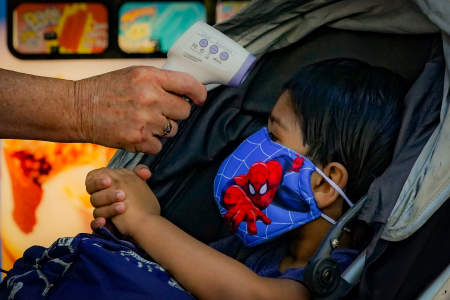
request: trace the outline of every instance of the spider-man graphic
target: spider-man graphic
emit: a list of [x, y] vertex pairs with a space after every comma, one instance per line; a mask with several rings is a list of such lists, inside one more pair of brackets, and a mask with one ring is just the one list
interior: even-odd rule
[[[254, 235], [257, 233], [256, 222], [259, 218], [266, 224], [270, 224], [271, 220], [261, 211], [270, 205], [283, 178], [283, 168], [280, 162], [274, 160], [266, 162], [257, 162], [252, 165], [247, 174], [241, 175], [233, 178], [236, 184], [230, 186], [225, 190], [223, 202], [228, 211], [224, 216], [225, 220], [232, 225], [233, 230], [236, 231], [239, 225], [242, 221], [247, 221], [247, 233]], [[298, 156], [293, 162], [292, 166], [288, 171], [299, 172], [304, 162], [303, 157]]]

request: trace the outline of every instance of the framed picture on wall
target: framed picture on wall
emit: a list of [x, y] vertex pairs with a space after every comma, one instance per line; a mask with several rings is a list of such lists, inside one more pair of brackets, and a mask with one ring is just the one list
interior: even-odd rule
[[208, 20], [204, 1], [121, 1], [117, 0], [109, 1], [27, 1], [9, 0], [8, 5], [8, 47], [12, 54], [21, 59], [107, 58], [164, 57], [176, 39], [195, 22]]

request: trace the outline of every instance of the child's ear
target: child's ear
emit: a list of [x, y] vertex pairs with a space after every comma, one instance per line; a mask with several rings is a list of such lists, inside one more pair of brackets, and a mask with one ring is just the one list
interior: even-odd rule
[[[318, 173], [314, 172], [311, 177], [311, 185], [318, 207], [323, 210], [333, 204], [340, 196], [338, 192]], [[322, 169], [323, 173], [327, 176], [340, 187], [344, 189], [347, 183], [348, 179], [348, 174], [346, 168], [342, 164], [335, 162], [331, 162]]]

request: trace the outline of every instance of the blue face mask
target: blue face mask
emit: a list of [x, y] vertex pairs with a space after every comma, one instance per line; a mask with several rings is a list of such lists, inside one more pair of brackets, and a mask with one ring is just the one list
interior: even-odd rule
[[214, 195], [221, 214], [233, 228], [246, 246], [254, 246], [260, 244], [284, 233], [321, 217], [334, 224], [334, 220], [322, 213], [318, 207], [311, 186], [311, 174], [316, 170], [344, 198], [349, 205], [353, 205], [341, 189], [307, 158], [284, 146], [272, 141], [266, 126], [249, 137], [228, 157], [224, 161], [219, 169], [214, 182]]

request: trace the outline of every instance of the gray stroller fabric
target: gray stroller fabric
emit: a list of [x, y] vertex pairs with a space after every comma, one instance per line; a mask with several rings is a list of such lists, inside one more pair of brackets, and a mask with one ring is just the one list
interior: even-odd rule
[[[444, 62], [440, 52], [425, 65], [424, 70], [409, 91], [404, 100], [405, 110], [402, 124], [396, 146], [394, 151], [392, 163], [380, 177], [376, 178], [370, 187], [368, 192], [368, 196], [370, 200], [360, 213], [359, 219], [363, 220], [370, 224], [375, 222], [385, 224], [402, 190], [405, 191], [405, 183], [410, 173], [412, 168], [420, 154], [439, 122], [439, 118], [444, 80]], [[410, 196], [413, 201], [414, 196], [411, 190]]]
[[[450, 145], [450, 117], [449, 110], [450, 94], [449, 90], [450, 80], [450, 1], [429, 0], [427, 1], [416, 1], [419, 6], [442, 31], [444, 55], [446, 59], [445, 64], [445, 76], [442, 97], [442, 104], [440, 116], [440, 124], [435, 130], [416, 161], [387, 222], [382, 238], [391, 241], [399, 241], [407, 238], [425, 223], [428, 219], [450, 196], [450, 157], [449, 153]], [[433, 81], [438, 77], [428, 79]]]
[[[359, 218], [367, 222], [377, 222], [383, 224], [388, 222], [381, 238], [391, 241], [398, 241], [407, 238], [425, 223], [428, 219], [450, 196], [450, 159], [448, 152], [450, 146], [448, 106], [449, 98], [450, 42], [448, 35], [450, 31], [450, 2], [435, 0], [416, 2], [432, 21], [442, 29], [444, 57], [432, 59], [426, 66], [422, 74], [412, 87], [405, 99], [406, 105], [405, 117], [394, 154], [393, 162], [383, 175], [376, 179], [372, 185], [368, 194], [371, 201], [363, 210]], [[421, 143], [424, 139], [429, 140], [422, 150]], [[435, 120], [440, 121], [439, 125], [431, 126]], [[435, 115], [440, 112], [440, 116]]]
[[447, 74], [445, 79], [444, 92], [446, 96], [442, 103], [441, 114], [441, 122], [435, 130], [416, 161], [407, 180], [404, 185], [400, 195], [393, 210], [388, 219], [382, 238], [391, 241], [399, 241], [407, 238], [425, 223], [428, 219], [450, 196], [450, 157], [449, 153], [450, 145], [450, 114], [448, 113], [449, 101], [448, 89], [449, 87], [449, 79]]
[[[409, 93], [412, 104], [409, 122], [418, 122], [413, 116], [420, 115], [421, 108], [426, 110], [420, 121], [426, 120], [416, 137], [424, 139], [427, 135], [431, 135], [421, 152], [419, 144], [406, 148], [411, 152], [409, 158], [404, 154], [397, 156], [403, 156], [408, 165], [415, 162], [409, 174], [400, 173], [394, 178], [388, 176], [395, 174], [387, 170], [371, 187], [372, 201], [371, 206], [367, 206], [360, 218], [371, 220], [377, 215], [381, 224], [387, 221], [380, 229], [368, 249], [370, 257], [366, 263], [364, 275], [360, 285], [359, 294], [362, 299], [392, 299], [415, 298], [436, 276], [448, 263], [449, 242], [445, 237], [448, 226], [448, 200], [450, 196], [450, 164], [449, 160], [450, 138], [449, 92], [450, 58], [450, 2], [438, 0], [415, 1], [432, 22], [441, 29], [445, 62], [438, 58], [432, 59]], [[408, 142], [408, 132], [399, 138], [399, 144]], [[386, 280], [386, 276], [395, 272], [400, 276]], [[436, 116], [436, 104], [441, 103], [440, 115]], [[440, 122], [435, 129], [432, 120], [436, 118]], [[427, 263], [423, 264], [416, 261], [427, 257]], [[423, 100], [422, 108], [413, 102]], [[381, 201], [382, 194], [388, 197]], [[429, 134], [430, 128], [434, 130]]]
[[421, 34], [438, 32], [438, 28], [428, 20], [414, 3], [408, 0], [393, 0], [389, 1], [381, 0], [312, 0], [308, 1], [304, 0], [292, 1], [281, 0], [261, 1], [251, 1], [247, 7], [229, 21], [216, 25], [217, 29], [223, 32], [255, 55], [259, 56], [268, 52], [286, 47], [298, 41], [314, 30], [322, 26], [327, 26], [338, 29], [373, 32], [407, 34]]
[[[357, 218], [376, 225], [377, 230], [366, 250], [367, 256], [365, 269], [360, 288], [361, 299], [396, 299], [400, 290], [409, 292], [408, 297], [424, 288], [424, 281], [415, 284], [413, 289], [399, 289], [406, 282], [399, 279], [387, 281], [382, 278], [391, 272], [406, 276], [415, 268], [408, 269], [405, 264], [410, 267], [414, 257], [421, 257], [417, 252], [425, 246], [423, 234], [412, 239], [407, 239], [429, 220], [448, 198], [449, 175], [448, 156], [448, 131], [440, 121], [442, 113], [449, 111], [447, 101], [442, 103], [443, 91], [448, 89], [448, 80], [445, 76], [445, 63], [441, 51], [436, 51], [425, 67], [422, 73], [413, 85], [405, 98], [405, 112], [392, 162], [385, 172], [372, 183], [368, 193], [369, 200]], [[439, 255], [433, 261], [435, 267], [423, 269], [423, 265], [414, 264], [420, 274], [437, 275], [432, 272], [439, 263]], [[417, 249], [408, 249], [408, 244], [413, 242]], [[429, 231], [436, 220], [426, 229]], [[397, 241], [397, 243], [390, 243], [386, 241]], [[388, 285], [390, 289], [383, 289]]]

